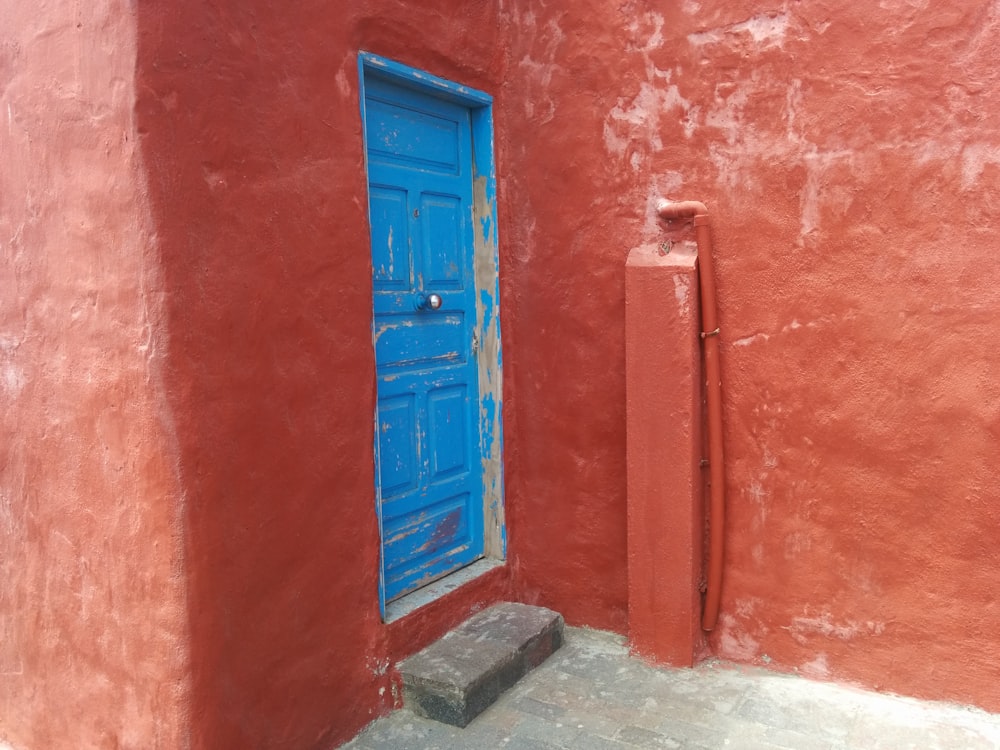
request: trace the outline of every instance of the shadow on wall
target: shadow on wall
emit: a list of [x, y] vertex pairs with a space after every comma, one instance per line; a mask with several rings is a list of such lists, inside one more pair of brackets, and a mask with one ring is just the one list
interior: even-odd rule
[[439, 618], [408, 624], [405, 632], [380, 625], [378, 609], [378, 534], [374, 502], [373, 452], [375, 387], [371, 337], [370, 251], [357, 74], [357, 52], [366, 46], [428, 68], [457, 51], [443, 71], [480, 87], [497, 63], [498, 6], [492, 1], [470, 3], [457, 17], [449, 0], [433, 0], [402, 14], [399, 0], [373, 0], [344, 7], [323, 3], [297, 8], [294, 14], [264, 0], [210, 5], [184, 0], [138, 5], [137, 125], [154, 214], [168, 322], [165, 389], [177, 432], [182, 476], [192, 682], [191, 747], [325, 747], [348, 738], [392, 702], [390, 662], [394, 654], [432, 636], [474, 605], [466, 600]]
[[[274, 3], [148, 3], [138, 4], [137, 123], [158, 238], [169, 325], [165, 388], [177, 430], [185, 506], [186, 560], [193, 691], [193, 747], [311, 746], [329, 735], [332, 714], [368, 716], [380, 698], [356, 688], [382, 680], [365, 662], [377, 630], [377, 530], [372, 497], [373, 386], [367, 253], [357, 252], [366, 242], [357, 108], [339, 107], [330, 87], [357, 85], [331, 76], [323, 51], [338, 32], [338, 18], [317, 6], [290, 14]], [[335, 151], [333, 144], [358, 142], [349, 157]]]

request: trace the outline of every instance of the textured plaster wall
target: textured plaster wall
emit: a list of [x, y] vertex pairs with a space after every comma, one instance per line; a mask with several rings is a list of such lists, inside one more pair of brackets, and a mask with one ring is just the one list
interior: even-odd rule
[[[508, 216], [507, 338], [517, 364], [509, 372], [516, 424], [511, 543], [533, 545], [520, 573], [528, 591], [574, 616], [621, 627], [621, 535], [622, 277], [627, 247], [658, 236], [653, 206], [659, 196], [700, 199], [713, 208], [719, 285], [730, 515], [722, 619], [710, 642], [718, 655], [930, 697], [957, 699], [1000, 710], [1000, 641], [996, 634], [1000, 430], [1000, 266], [995, 262], [1000, 184], [1000, 133], [996, 125], [1000, 17], [996, 3], [893, 2], [865, 3], [688, 1], [661, 5], [639, 2], [525, 3], [515, 15], [507, 102], [532, 128], [510, 138], [505, 184]], [[586, 590], [569, 582], [586, 569]], [[546, 498], [542, 509], [524, 498]]]
[[184, 600], [179, 514], [183, 505], [173, 426], [163, 393], [163, 307], [157, 255], [133, 119], [135, 44], [134, 20], [127, 3], [55, 1], [47, 4], [0, 2], [0, 359], [0, 738], [19, 748], [185, 748], [180, 710], [186, 696]]
[[[721, 319], [730, 520], [722, 622], [709, 643], [720, 656], [1000, 709], [995, 575], [998, 494], [992, 474], [1000, 443], [998, 274], [995, 258], [1000, 138], [990, 117], [1000, 103], [994, 65], [1000, 33], [996, 4], [887, 2], [876, 8], [819, 2], [646, 2], [506, 0], [299, 4], [294, 12], [268, 1], [5, 5], [0, 120], [2, 158], [0, 386], [3, 390], [0, 498], [0, 736], [24, 747], [322, 747], [346, 738], [395, 701], [391, 665], [482, 605], [507, 596], [558, 608], [572, 624], [627, 629], [623, 274], [628, 250], [660, 236], [654, 208], [660, 196], [703, 199], [713, 209]], [[369, 250], [357, 77], [357, 50], [366, 49], [495, 94], [504, 354], [506, 495], [510, 562], [467, 591], [388, 627], [379, 623], [376, 593], [378, 542], [373, 500]]]
[[192, 686], [191, 740], [193, 748], [321, 748], [348, 738], [395, 701], [392, 665], [467, 616], [472, 609], [510, 595], [508, 570], [499, 568], [471, 589], [387, 627], [380, 622], [377, 593], [379, 546], [373, 480], [374, 365], [371, 338], [371, 272], [357, 54], [363, 48], [481, 89], [497, 90], [502, 48], [496, 3], [378, 1], [284, 5], [268, 0], [217, 2], [151, 0], [138, 5], [137, 124], [149, 177], [168, 318], [167, 395], [176, 420], [187, 502], [185, 520]]
[[623, 631], [627, 628], [624, 330], [624, 267], [628, 249], [643, 242], [645, 195], [633, 205], [636, 183], [646, 189], [650, 176], [628, 173], [604, 147], [604, 118], [625, 91], [622, 74], [637, 75], [622, 60], [629, 16], [607, 0], [546, 4], [524, 0], [509, 6], [512, 29], [505, 85], [500, 168], [502, 321], [507, 396], [505, 418], [509, 544], [523, 598], [558, 609], [570, 623]]
[[358, 95], [357, 51], [364, 47], [483, 89], [496, 90], [503, 48], [495, 3], [423, 3], [417, 11], [400, 2], [300, 6], [293, 12], [264, 1], [232, 3], [51, 4], [5, 3], [2, 77], [2, 347], [3, 429], [0, 495], [0, 738], [19, 748], [132, 748], [327, 747], [349, 737], [396, 701], [392, 665], [488, 602], [511, 597], [508, 569], [498, 569], [461, 592], [387, 627], [379, 621], [372, 446], [374, 383], [370, 327], [371, 299], [366, 195]]

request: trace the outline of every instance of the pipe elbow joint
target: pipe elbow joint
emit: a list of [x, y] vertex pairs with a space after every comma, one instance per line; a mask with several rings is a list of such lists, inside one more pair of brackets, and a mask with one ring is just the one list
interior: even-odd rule
[[697, 201], [685, 201], [675, 202], [664, 199], [657, 204], [657, 212], [660, 218], [667, 221], [688, 218], [695, 218], [697, 223], [701, 223], [697, 220], [704, 217], [703, 221], [707, 221], [708, 214], [708, 210], [704, 203]]

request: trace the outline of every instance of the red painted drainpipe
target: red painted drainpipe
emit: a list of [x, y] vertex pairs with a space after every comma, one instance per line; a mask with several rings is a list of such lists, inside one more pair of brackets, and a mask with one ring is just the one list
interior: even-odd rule
[[669, 222], [681, 219], [693, 218], [697, 240], [702, 327], [701, 337], [704, 343], [704, 351], [709, 444], [708, 457], [710, 472], [709, 547], [707, 588], [702, 620], [702, 630], [711, 631], [716, 625], [720, 605], [724, 552], [725, 500], [725, 481], [722, 424], [721, 389], [716, 291], [708, 210], [704, 204], [696, 201], [665, 202], [658, 206], [659, 217]]

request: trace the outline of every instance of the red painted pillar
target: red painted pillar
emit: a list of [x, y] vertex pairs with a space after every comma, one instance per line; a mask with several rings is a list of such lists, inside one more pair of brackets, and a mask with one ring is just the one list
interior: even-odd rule
[[696, 254], [675, 249], [668, 251], [656, 244], [632, 249], [626, 265], [626, 343], [629, 642], [633, 652], [656, 663], [690, 667], [704, 642], [699, 625], [703, 518], [700, 461], [702, 456], [700, 364]]

